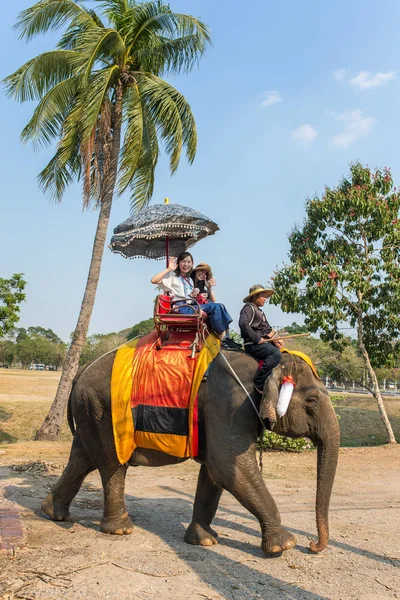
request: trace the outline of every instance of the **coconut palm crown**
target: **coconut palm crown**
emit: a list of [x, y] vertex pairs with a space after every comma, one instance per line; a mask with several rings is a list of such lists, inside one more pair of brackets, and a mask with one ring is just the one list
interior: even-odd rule
[[[35, 36], [67, 25], [56, 49], [31, 59], [5, 80], [8, 94], [19, 101], [38, 100], [37, 108], [22, 133], [22, 142], [32, 141], [37, 146], [45, 146], [58, 139], [57, 152], [39, 176], [41, 187], [57, 200], [61, 200], [66, 186], [75, 180], [84, 179], [84, 203], [101, 202], [108, 186], [103, 186], [118, 165], [119, 171], [117, 187], [120, 193], [130, 189], [133, 206], [139, 208], [148, 202], [153, 192], [154, 172], [159, 154], [159, 139], [170, 158], [171, 173], [177, 170], [183, 147], [190, 163], [194, 160], [197, 140], [195, 123], [189, 104], [175, 88], [161, 78], [165, 75], [189, 71], [202, 55], [209, 40], [208, 28], [195, 17], [172, 12], [170, 6], [160, 1], [137, 3], [132, 0], [110, 0], [90, 2], [102, 8], [101, 15], [88, 8], [79, 0], [42, 0], [20, 13], [16, 26], [21, 38], [29, 40]], [[121, 126], [123, 137], [121, 148]]]
[[99, 207], [99, 216], [87, 282], [80, 312], [54, 401], [36, 439], [58, 439], [68, 397], [85, 341], [95, 298], [114, 192], [130, 192], [132, 208], [137, 210], [149, 203], [154, 187], [154, 174], [161, 142], [169, 158], [171, 174], [177, 170], [183, 149], [190, 163], [195, 157], [197, 138], [195, 122], [188, 102], [177, 90], [162, 78], [166, 75], [190, 71], [203, 54], [210, 41], [208, 29], [198, 18], [174, 12], [160, 0], [140, 3], [129, 0], [92, 0], [89, 7], [80, 0], [42, 0], [20, 13], [15, 27], [27, 42], [36, 35], [62, 28], [63, 32], [55, 50], [43, 53], [30, 60], [4, 81], [8, 95], [20, 101], [38, 101], [35, 111], [22, 133], [22, 142], [32, 141], [37, 148], [57, 142], [55, 155], [39, 175], [39, 182], [43, 190], [57, 201], [61, 200], [67, 186], [74, 181], [83, 181], [83, 207], [94, 204]]

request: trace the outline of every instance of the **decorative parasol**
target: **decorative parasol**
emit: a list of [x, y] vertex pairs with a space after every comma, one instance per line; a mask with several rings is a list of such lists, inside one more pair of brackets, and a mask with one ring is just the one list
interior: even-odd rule
[[154, 259], [166, 257], [168, 263], [169, 255], [176, 256], [209, 235], [213, 235], [219, 228], [217, 224], [202, 214], [190, 208], [176, 204], [170, 204], [167, 197], [163, 204], [154, 205], [130, 217], [115, 228], [109, 247], [113, 252], [118, 253], [127, 258], [140, 257]]

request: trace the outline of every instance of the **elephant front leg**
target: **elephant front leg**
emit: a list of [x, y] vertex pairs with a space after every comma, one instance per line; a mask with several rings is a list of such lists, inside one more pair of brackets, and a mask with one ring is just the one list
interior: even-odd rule
[[251, 512], [258, 520], [261, 526], [262, 538], [262, 550], [266, 555], [275, 556], [295, 546], [296, 544], [296, 537], [282, 526], [279, 512], [275, 502], [266, 487], [263, 479], [259, 470], [255, 459], [250, 461], [244, 461], [236, 464], [235, 475], [231, 482], [226, 482], [226, 489], [233, 494], [241, 504]]
[[123, 465], [117, 464], [114, 468], [100, 469], [104, 492], [104, 513], [100, 525], [101, 532], [118, 535], [130, 534], [133, 530], [133, 524], [128, 514], [125, 504], [125, 478], [127, 469], [127, 465]]
[[211, 481], [206, 466], [202, 465], [200, 469], [195, 499], [194, 504], [192, 521], [187, 530], [184, 539], [186, 543], [205, 546], [210, 546], [218, 543], [218, 534], [211, 529], [211, 523], [215, 515], [219, 502], [222, 493], [222, 489]]

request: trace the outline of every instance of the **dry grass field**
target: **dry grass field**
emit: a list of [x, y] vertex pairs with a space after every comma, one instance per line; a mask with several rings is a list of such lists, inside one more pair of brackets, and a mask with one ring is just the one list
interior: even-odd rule
[[[33, 440], [35, 434], [47, 413], [55, 394], [61, 372], [35, 371], [12, 369], [0, 369], [0, 443], [13, 443], [11, 442]], [[71, 440], [68, 427], [63, 427], [62, 440]]]

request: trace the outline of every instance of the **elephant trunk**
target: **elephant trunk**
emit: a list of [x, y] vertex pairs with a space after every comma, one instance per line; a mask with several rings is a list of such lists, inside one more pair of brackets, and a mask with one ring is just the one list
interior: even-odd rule
[[316, 440], [317, 450], [317, 481], [316, 504], [316, 520], [318, 536], [318, 542], [311, 541], [310, 550], [315, 553], [319, 552], [325, 549], [329, 540], [329, 508], [330, 500], [338, 459], [340, 441], [339, 426], [335, 417], [336, 423], [330, 429], [329, 433]]

